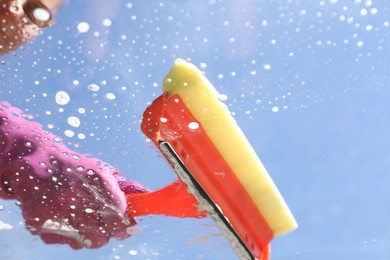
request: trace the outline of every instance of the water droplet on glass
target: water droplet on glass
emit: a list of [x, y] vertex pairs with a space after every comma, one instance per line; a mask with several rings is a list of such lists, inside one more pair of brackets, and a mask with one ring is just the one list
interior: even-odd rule
[[93, 209], [87, 208], [85, 210], [86, 213], [92, 213], [95, 211]]
[[115, 94], [111, 93], [107, 93], [106, 95], [106, 99], [111, 100], [115, 100], [116, 98]]
[[92, 83], [93, 84], [88, 85], [88, 89], [94, 92], [98, 92], [100, 89], [99, 85]]
[[58, 159], [54, 158], [50, 160], [51, 165], [54, 167], [58, 167], [59, 166], [59, 162]]
[[6, 230], [13, 229], [13, 226], [9, 224], [5, 223], [4, 222], [0, 220], [0, 230]]
[[94, 175], [95, 173], [95, 171], [91, 169], [88, 169], [87, 172], [88, 175]]
[[84, 242], [82, 243], [86, 246], [84, 247], [88, 247], [87, 248], [92, 246], [92, 244], [91, 240], [87, 239], [86, 239], [82, 241]]
[[128, 254], [134, 256], [138, 254], [137, 250], [131, 250], [127, 253], [130, 253]]
[[67, 129], [69, 130], [65, 130], [64, 132], [65, 136], [66, 136], [70, 138], [74, 136], [75, 135], [74, 131]]
[[191, 130], [195, 130], [199, 128], [199, 123], [195, 122], [190, 122], [188, 125], [188, 126]]
[[56, 136], [56, 137], [53, 138], [53, 141], [57, 143], [61, 142], [61, 137]]
[[68, 93], [64, 91], [58, 91], [55, 96], [55, 100], [58, 105], [65, 105], [69, 103], [70, 99], [70, 97]]
[[127, 234], [132, 235], [136, 235], [142, 232], [142, 228], [137, 226], [130, 226], [132, 227], [128, 227], [127, 230]]
[[228, 100], [228, 96], [225, 94], [219, 94], [218, 98], [219, 98], [220, 101], [224, 101]]
[[86, 22], [80, 22], [79, 24], [78, 22], [77, 29], [80, 33], [85, 33], [89, 31], [90, 27], [88, 23]]
[[112, 21], [109, 19], [104, 19], [102, 22], [103, 26], [108, 27], [112, 25]]
[[80, 114], [85, 114], [86, 111], [85, 108], [79, 108], [78, 111]]
[[67, 120], [68, 124], [76, 128], [80, 126], [81, 122], [80, 124], [80, 120], [79, 118], [74, 116], [69, 116]]

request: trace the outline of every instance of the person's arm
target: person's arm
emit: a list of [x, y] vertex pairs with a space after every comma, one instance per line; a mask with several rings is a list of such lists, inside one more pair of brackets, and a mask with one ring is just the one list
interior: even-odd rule
[[199, 211], [197, 202], [187, 191], [187, 187], [181, 181], [177, 181], [170, 185], [154, 192], [134, 181], [125, 179], [116, 169], [104, 162], [75, 152], [65, 147], [59, 137], [42, 129], [40, 124], [25, 119], [21, 111], [5, 102], [0, 102], [0, 198], [7, 199], [15, 199], [19, 201], [27, 227], [31, 233], [38, 235], [47, 243], [69, 244], [72, 248], [96, 248], [106, 244], [110, 237], [125, 238], [132, 235], [126, 232], [127, 228], [136, 224], [133, 217], [142, 215], [159, 214], [180, 217], [204, 217], [206, 213]]

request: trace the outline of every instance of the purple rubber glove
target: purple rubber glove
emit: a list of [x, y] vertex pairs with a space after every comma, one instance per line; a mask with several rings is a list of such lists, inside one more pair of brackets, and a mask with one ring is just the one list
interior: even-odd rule
[[61, 142], [60, 138], [43, 130], [40, 124], [26, 120], [20, 110], [16, 109], [5, 102], [0, 102], [0, 198], [7, 199], [15, 199], [19, 201], [27, 227], [31, 233], [38, 235], [47, 243], [69, 244], [73, 248], [97, 248], [106, 244], [111, 237], [122, 239], [131, 235], [126, 230], [135, 224], [135, 220], [128, 214], [125, 194], [146, 192], [148, 190], [135, 182], [126, 180], [113, 168], [105, 163], [93, 158], [88, 158], [84, 155], [75, 153], [65, 147]]

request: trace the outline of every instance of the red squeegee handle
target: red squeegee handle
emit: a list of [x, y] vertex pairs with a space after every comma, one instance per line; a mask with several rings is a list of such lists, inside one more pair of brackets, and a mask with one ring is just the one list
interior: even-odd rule
[[[261, 213], [257, 208], [248, 194], [220, 153], [207, 135], [203, 128], [197, 121], [190, 111], [185, 105], [180, 96], [176, 94], [170, 97], [165, 93], [156, 99], [145, 111], [141, 127], [143, 132], [154, 142], [158, 148], [161, 141], [168, 142], [194, 178], [213, 201], [222, 211], [235, 231], [253, 256], [259, 259], [268, 259], [269, 251], [269, 244], [273, 237], [273, 233]], [[197, 127], [189, 127], [191, 123]]]

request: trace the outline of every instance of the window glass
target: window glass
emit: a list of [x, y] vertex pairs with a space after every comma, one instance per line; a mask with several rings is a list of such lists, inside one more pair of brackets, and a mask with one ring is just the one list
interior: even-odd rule
[[[1, 0], [0, 10], [2, 29], [0, 35], [0, 98], [2, 106], [25, 120], [41, 125], [44, 133], [50, 133], [53, 143], [62, 143], [68, 150], [91, 160], [109, 164], [101, 167], [114, 167], [127, 179], [133, 179], [151, 190], [156, 190], [176, 181], [176, 175], [158, 151], [141, 131], [140, 126], [143, 112], [150, 103], [162, 93], [162, 81], [177, 57], [188, 60], [201, 69], [220, 93], [220, 98], [228, 107], [265, 165], [298, 221], [299, 228], [290, 234], [274, 239], [272, 243], [273, 259], [388, 259], [390, 227], [388, 223], [390, 190], [388, 184], [390, 119], [389, 115], [390, 23], [390, 2], [371, 0], [314, 0], [176, 1], [69, 0], [62, 3], [54, 1], [15, 1]], [[121, 239], [113, 238], [97, 249], [74, 250], [69, 245], [45, 244], [33, 226], [26, 226], [20, 203], [15, 200], [0, 199], [0, 259], [7, 259], [69, 259], [129, 259], [236, 259], [236, 254], [211, 218], [182, 218], [152, 215], [135, 218], [137, 225], [129, 225]], [[30, 210], [44, 215], [53, 209], [44, 205]], [[54, 221], [45, 222], [48, 229], [58, 224]], [[88, 177], [85, 182], [93, 184], [93, 177]], [[84, 246], [94, 242], [84, 238]], [[81, 190], [77, 199], [83, 202]]]

